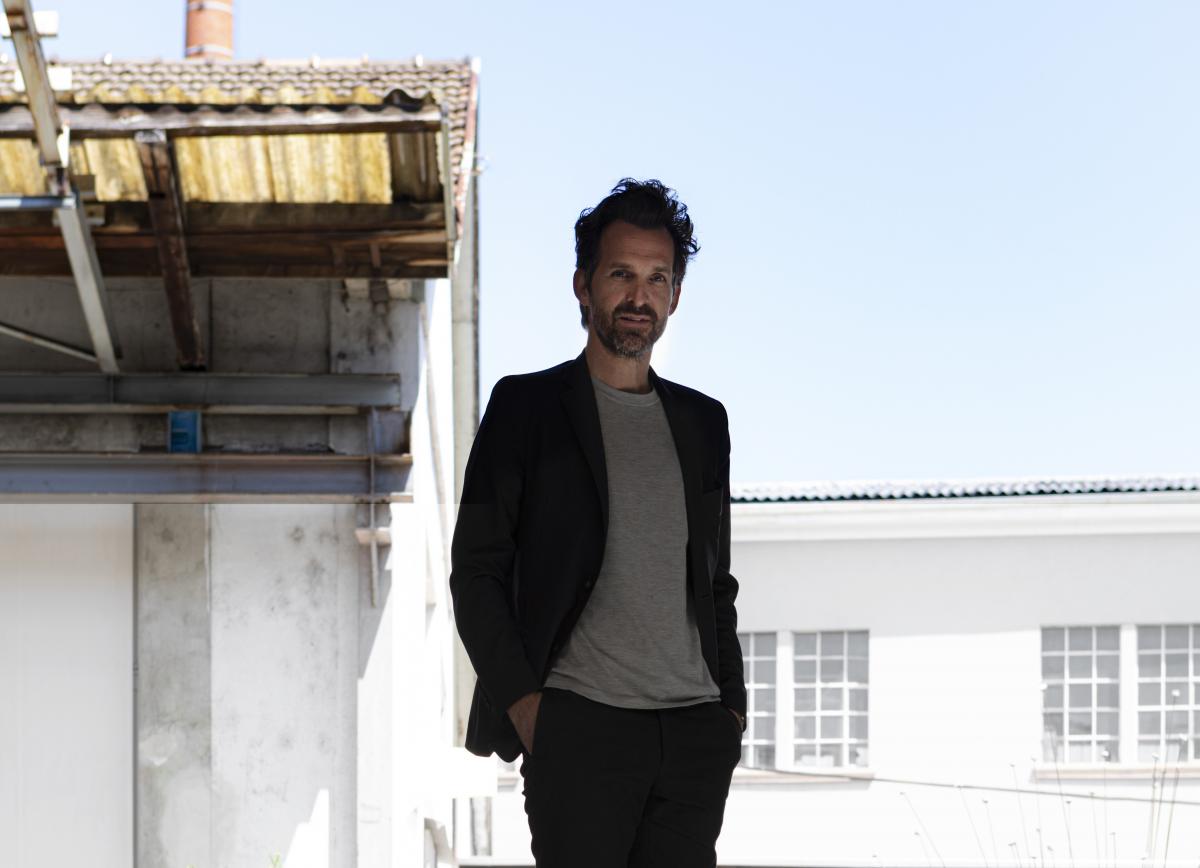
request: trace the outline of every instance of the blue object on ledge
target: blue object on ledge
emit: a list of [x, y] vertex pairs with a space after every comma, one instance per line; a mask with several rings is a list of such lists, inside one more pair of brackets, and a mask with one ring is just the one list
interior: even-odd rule
[[194, 411], [168, 411], [169, 427], [168, 452], [193, 453], [199, 453], [201, 449], [201, 431], [200, 426], [201, 412]]

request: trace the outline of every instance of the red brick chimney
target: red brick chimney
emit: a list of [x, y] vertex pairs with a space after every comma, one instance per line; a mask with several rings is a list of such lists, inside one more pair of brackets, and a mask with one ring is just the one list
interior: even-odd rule
[[231, 59], [233, 55], [233, 17], [232, 0], [187, 0], [185, 50], [185, 59]]

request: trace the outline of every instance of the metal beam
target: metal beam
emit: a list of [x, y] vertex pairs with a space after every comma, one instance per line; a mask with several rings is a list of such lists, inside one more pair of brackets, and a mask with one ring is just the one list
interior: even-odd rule
[[[302, 104], [234, 105], [177, 103], [149, 104], [89, 103], [76, 105], [58, 105], [58, 114], [69, 127], [73, 138], [128, 138], [141, 131], [162, 130], [173, 136], [316, 134], [332, 134], [374, 132], [387, 133], [437, 131], [443, 122], [437, 107], [410, 108], [385, 104]], [[35, 114], [21, 104], [2, 104], [0, 108], [0, 138], [30, 138], [36, 131]], [[25, 0], [3, 0], [7, 3]]]
[[116, 373], [119, 369], [116, 359], [118, 352], [117, 337], [111, 323], [110, 308], [85, 210], [75, 194], [70, 200], [70, 204], [55, 210], [86, 323], [100, 369], [107, 373]]
[[79, 202], [77, 191], [72, 189], [66, 170], [69, 152], [67, 135], [60, 118], [41, 46], [30, 0], [3, 0], [7, 23], [15, 46], [18, 64], [25, 87], [28, 107], [21, 107], [30, 120], [27, 135], [32, 134], [37, 144], [40, 160], [46, 171], [50, 195], [64, 196], [64, 203], [55, 209], [95, 356], [101, 370], [112, 373], [118, 370], [116, 358], [119, 352], [115, 333], [110, 326], [109, 305], [85, 213]]
[[22, 107], [29, 120], [26, 136], [32, 134], [36, 141], [42, 165], [49, 169], [66, 166], [65, 147], [60, 148], [62, 128], [53, 91], [50, 86], [48, 68], [41, 46], [34, 14], [29, 0], [3, 0], [7, 22], [27, 96], [28, 108]]
[[0, 333], [57, 352], [63, 353], [93, 363], [97, 362], [95, 355], [88, 350], [56, 340], [47, 336], [6, 324], [0, 322]]
[[74, 454], [0, 453], [0, 502], [36, 500], [61, 501], [69, 499], [128, 501], [158, 500], [196, 502], [252, 501], [347, 502], [390, 501], [407, 498], [412, 463], [410, 455], [387, 456], [307, 454], [271, 455], [248, 454], [82, 453]]
[[82, 413], [92, 412], [153, 414], [175, 409], [202, 409], [208, 413], [285, 415], [290, 414], [353, 414], [370, 407], [382, 410], [402, 409], [401, 376], [391, 374], [224, 374], [182, 372], [114, 375], [79, 373], [30, 374], [0, 373], [0, 412]]
[[178, 186], [173, 148], [165, 132], [157, 130], [139, 132], [135, 136], [148, 194], [147, 202], [160, 262], [176, 348], [177, 367], [190, 370], [203, 370], [206, 365], [199, 324], [191, 290], [190, 275], [184, 226], [182, 198]]

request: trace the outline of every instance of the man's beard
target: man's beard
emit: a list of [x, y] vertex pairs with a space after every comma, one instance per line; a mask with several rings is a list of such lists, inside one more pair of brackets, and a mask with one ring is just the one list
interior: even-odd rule
[[[591, 323], [598, 339], [603, 346], [615, 356], [637, 360], [646, 354], [665, 331], [666, 320], [660, 320], [652, 310], [645, 308], [638, 310], [627, 307], [618, 307], [610, 314], [601, 313], [594, 305], [590, 309]], [[622, 323], [616, 318], [624, 314], [650, 317], [648, 326], [639, 327]]]

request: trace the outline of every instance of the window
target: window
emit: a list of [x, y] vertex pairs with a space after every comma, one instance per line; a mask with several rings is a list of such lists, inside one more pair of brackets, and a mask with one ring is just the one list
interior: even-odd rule
[[1119, 628], [1115, 626], [1071, 626], [1042, 628], [1043, 758], [1052, 762], [1117, 762], [1119, 757]]
[[867, 766], [868, 666], [868, 631], [824, 631], [793, 634], [794, 761], [797, 766]]
[[1200, 625], [1138, 625], [1137, 630], [1137, 753], [1139, 762], [1151, 763], [1155, 757], [1166, 763], [1200, 759]]
[[747, 728], [743, 735], [743, 752], [742, 763], [751, 767], [775, 768], [776, 663], [776, 634], [772, 632], [738, 633], [742, 649], [747, 690]]

